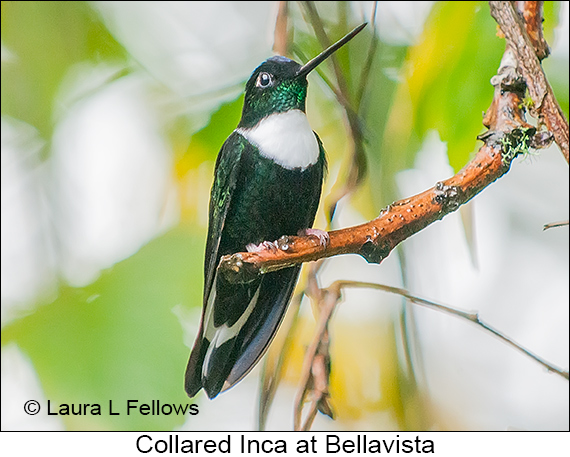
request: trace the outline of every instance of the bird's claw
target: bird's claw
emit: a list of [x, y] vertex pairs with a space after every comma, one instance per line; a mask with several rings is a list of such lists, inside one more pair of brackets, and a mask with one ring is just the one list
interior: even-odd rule
[[258, 245], [257, 245], [253, 243], [247, 244], [246, 247], [247, 252], [253, 253], [260, 252], [265, 250], [269, 250], [273, 252], [274, 252], [278, 249], [277, 242], [263, 241], [263, 242]]
[[299, 231], [299, 236], [313, 236], [319, 239], [319, 244], [324, 248], [327, 247], [330, 241], [330, 237], [328, 232], [318, 229], [310, 228]]

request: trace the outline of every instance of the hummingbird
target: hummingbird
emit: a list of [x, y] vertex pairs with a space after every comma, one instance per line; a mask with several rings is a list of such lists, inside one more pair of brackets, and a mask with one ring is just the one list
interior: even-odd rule
[[264, 354], [276, 333], [284, 316], [300, 272], [299, 265], [260, 275], [253, 281], [241, 284], [231, 283], [216, 271], [222, 255], [275, 247], [271, 241], [286, 235], [304, 234], [317, 236], [323, 244], [327, 242], [326, 232], [311, 228], [318, 208], [326, 164], [325, 150], [317, 134], [311, 128], [304, 112], [308, 85], [307, 75], [333, 53], [353, 38], [366, 26], [365, 22], [304, 65], [283, 56], [274, 56], [261, 63], [253, 72], [246, 84], [242, 116], [237, 127], [224, 142], [217, 157], [210, 198], [208, 232], [205, 252], [203, 306], [199, 331], [190, 355], [185, 375], [185, 391], [192, 398], [203, 388], [210, 400], [239, 382], [256, 364]]

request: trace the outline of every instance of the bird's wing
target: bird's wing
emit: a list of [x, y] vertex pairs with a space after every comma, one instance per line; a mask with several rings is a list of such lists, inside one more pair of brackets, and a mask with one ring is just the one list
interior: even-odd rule
[[194, 396], [202, 386], [202, 365], [208, 345], [203, 344], [205, 326], [207, 319], [207, 313], [212, 313], [212, 300], [208, 300], [211, 294], [220, 257], [219, 250], [223, 230], [233, 194], [239, 174], [241, 155], [247, 146], [247, 142], [239, 133], [233, 132], [223, 144], [216, 161], [214, 177], [210, 199], [208, 233], [205, 253], [204, 272], [204, 284], [203, 305], [200, 329], [189, 359], [185, 376], [185, 389], [190, 397]]
[[224, 143], [217, 158], [210, 200], [208, 233], [205, 253], [204, 280], [204, 307], [206, 306], [207, 298], [210, 294], [219, 260], [219, 247], [226, 219], [239, 174], [241, 156], [244, 150], [249, 144], [240, 134], [233, 132]]

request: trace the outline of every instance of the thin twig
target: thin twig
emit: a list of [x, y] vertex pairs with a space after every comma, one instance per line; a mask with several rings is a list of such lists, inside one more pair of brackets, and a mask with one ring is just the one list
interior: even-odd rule
[[279, 1], [279, 7], [276, 22], [274, 33], [274, 41], [273, 50], [276, 54], [284, 56], [288, 56], [288, 35], [287, 31], [288, 27], [288, 1]]
[[303, 404], [310, 388], [311, 376], [311, 370], [316, 358], [318, 345], [326, 332], [333, 313], [340, 300], [342, 290], [346, 288], [355, 288], [374, 289], [402, 296], [414, 304], [438, 311], [469, 321], [540, 364], [550, 372], [557, 374], [569, 381], [569, 372], [549, 362], [521, 345], [506, 335], [485, 322], [480, 318], [478, 312], [468, 312], [410, 294], [406, 289], [375, 283], [344, 280], [339, 280], [332, 283], [328, 288], [320, 290], [327, 299], [311, 344], [306, 353], [300, 380], [300, 387], [295, 400], [294, 425], [294, 430], [309, 430], [316, 415], [321, 397], [319, 390], [311, 400], [311, 404], [304, 423], [301, 424]]
[[373, 33], [366, 60], [362, 70], [360, 82], [357, 89], [357, 93], [355, 97], [355, 111], [360, 112], [361, 103], [369, 78], [370, 73], [377, 48], [378, 42], [378, 38], [376, 28], [376, 17], [378, 2], [375, 0], [371, 17], [371, 25]]
[[558, 227], [568, 226], [570, 223], [567, 219], [566, 221], [564, 221], [553, 223], [545, 224], [543, 228], [543, 230], [545, 230]]
[[[308, 296], [318, 301], [323, 293], [319, 286], [317, 276], [324, 263], [321, 261], [309, 265], [308, 268], [302, 270], [302, 274], [306, 280], [306, 284], [293, 298], [288, 310], [285, 320], [281, 326], [279, 331], [286, 334], [280, 345], [279, 340], [274, 341], [269, 349], [270, 353], [266, 356], [262, 371], [259, 400], [258, 405], [258, 430], [264, 430], [269, 412], [277, 389], [281, 381], [288, 357], [290, 356], [290, 347], [292, 346], [298, 321], [299, 310], [303, 297]], [[271, 354], [278, 354], [275, 364], [269, 362]]]
[[[332, 43], [325, 31], [323, 23], [319, 15], [313, 2], [305, 1], [303, 3], [308, 13], [310, 22], [317, 38], [324, 49], [328, 48]], [[336, 56], [333, 54], [329, 59], [332, 63], [340, 92], [346, 97], [350, 94], [347, 81], [343, 73]], [[347, 97], [348, 105], [349, 109], [351, 106], [350, 97]]]
[[[329, 198], [331, 202], [326, 209], [327, 218], [330, 222], [334, 214], [338, 201], [342, 198], [356, 189], [366, 175], [368, 167], [364, 146], [364, 136], [358, 113], [358, 107], [353, 102], [353, 98], [350, 93], [348, 84], [344, 74], [335, 55], [334, 54], [331, 58], [337, 82], [338, 89], [334, 88], [329, 84], [336, 96], [338, 101], [344, 109], [349, 128], [351, 144], [350, 164], [348, 170], [347, 177], [342, 187], [330, 193]], [[327, 48], [331, 43], [325, 31], [323, 23], [319, 15], [313, 2], [303, 2], [308, 13], [309, 20], [320, 43], [323, 48]]]
[[[311, 375], [314, 359], [324, 334], [327, 330], [330, 319], [338, 301], [340, 294], [340, 289], [328, 288], [321, 303], [322, 303], [321, 312], [313, 340], [307, 349], [301, 373], [300, 384], [301, 387], [296, 396], [294, 406], [294, 430], [302, 430], [307, 429], [307, 423], [312, 422], [311, 415], [314, 419], [313, 413], [310, 413], [304, 425], [301, 425], [303, 405], [311, 382]], [[317, 397], [314, 402], [315, 415], [319, 399]]]
[[539, 363], [549, 371], [557, 374], [569, 381], [569, 372], [558, 367], [529, 350], [525, 348], [514, 340], [485, 322], [481, 320], [477, 312], [468, 312], [418, 297], [411, 294], [405, 289], [380, 284], [340, 280], [331, 285], [336, 290], [337, 288], [341, 289], [346, 287], [375, 289], [399, 295], [407, 299], [416, 304], [440, 311], [469, 321], [479, 326], [512, 347]]
[[[260, 390], [258, 404], [258, 431], [264, 431], [266, 425], [269, 412], [277, 390], [282, 378], [285, 361], [289, 355], [289, 349], [292, 345], [294, 333], [298, 322], [298, 316], [301, 303], [306, 292], [300, 291], [294, 296], [289, 305], [285, 319], [278, 331], [285, 334], [281, 344], [279, 344], [279, 340], [273, 342], [270, 348], [270, 352], [265, 358], [260, 383]], [[279, 354], [275, 357], [269, 357], [274, 354]]]

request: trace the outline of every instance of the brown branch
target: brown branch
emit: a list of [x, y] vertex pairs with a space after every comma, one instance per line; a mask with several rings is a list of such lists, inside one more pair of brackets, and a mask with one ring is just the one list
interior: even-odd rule
[[386, 208], [379, 217], [365, 224], [329, 232], [329, 242], [324, 248], [314, 236], [293, 237], [285, 236], [276, 241], [276, 249], [248, 253], [244, 252], [222, 257], [219, 268], [231, 282], [249, 282], [259, 275], [297, 264], [343, 254], [360, 254], [369, 262], [380, 263], [399, 243], [455, 210], [505, 173], [509, 169], [502, 160], [500, 147], [492, 140], [480, 149], [475, 159], [456, 175], [448, 180], [438, 183], [432, 188], [406, 200], [401, 200]]
[[218, 268], [231, 282], [248, 282], [261, 274], [304, 262], [350, 253], [359, 254], [370, 262], [380, 263], [399, 243], [455, 210], [468, 201], [508, 171], [512, 160], [516, 154], [512, 155], [505, 144], [515, 142], [523, 136], [522, 132], [535, 130], [525, 120], [521, 106], [525, 87], [513, 64], [510, 52], [506, 52], [498, 75], [491, 80], [495, 87], [494, 99], [483, 121], [490, 131], [480, 137], [485, 143], [479, 150], [475, 158], [453, 177], [437, 183], [434, 187], [410, 198], [396, 202], [384, 209], [378, 218], [361, 225], [329, 232], [329, 243], [324, 247], [314, 236], [285, 236], [275, 242], [275, 248], [254, 252], [244, 252], [222, 257]]
[[[378, 218], [361, 225], [329, 232], [329, 242], [325, 247], [313, 236], [285, 236], [275, 242], [275, 248], [257, 252], [232, 254], [221, 258], [219, 269], [231, 282], [247, 282], [253, 280], [257, 275], [301, 263], [348, 253], [361, 254], [368, 262], [380, 263], [399, 243], [455, 210], [468, 201], [508, 171], [515, 156], [529, 147], [543, 147], [549, 143], [544, 131], [536, 134], [535, 129], [525, 121], [523, 99], [527, 88], [533, 88], [531, 95], [538, 90], [545, 90], [544, 96], [534, 99], [543, 101], [540, 110], [544, 115], [545, 121], [553, 118], [545, 107], [550, 106], [548, 100], [555, 102], [523, 24], [522, 19], [509, 2], [491, 2], [491, 10], [512, 18], [520, 34], [527, 38], [519, 40], [526, 44], [519, 46], [526, 54], [517, 53], [514, 46], [507, 46], [498, 74], [491, 81], [495, 88], [493, 101], [483, 120], [484, 125], [489, 128], [488, 132], [480, 137], [485, 143], [479, 150], [475, 158], [454, 176], [438, 183], [432, 188], [410, 198], [396, 202], [384, 209]], [[525, 78], [519, 72], [519, 68], [524, 69], [520, 59], [535, 60], [538, 69], [537, 74], [542, 83], [535, 83], [533, 78]], [[507, 40], [514, 34], [513, 27], [505, 27]], [[496, 19], [501, 24], [503, 19]]]
[[[329, 232], [329, 242], [325, 247], [314, 237], [283, 237], [274, 243], [274, 248], [252, 253], [239, 253], [221, 258], [219, 269], [232, 282], [247, 282], [264, 273], [300, 263], [348, 253], [358, 253], [371, 262], [381, 262], [397, 244], [437, 220], [454, 211], [508, 171], [512, 160], [530, 147], [546, 147], [551, 137], [543, 132], [536, 133], [536, 129], [524, 120], [523, 100], [527, 87], [519, 71], [518, 54], [508, 45], [498, 73], [491, 81], [495, 89], [493, 101], [483, 120], [489, 131], [480, 137], [485, 143], [472, 161], [453, 177], [414, 197], [396, 202], [385, 209], [377, 219], [355, 227]], [[549, 370], [568, 379], [568, 372], [549, 363], [482, 321], [477, 313], [469, 313], [413, 296], [402, 289], [377, 284], [337, 281], [327, 288], [308, 291], [319, 302], [321, 310], [316, 332], [306, 354], [301, 375], [300, 387], [294, 405], [294, 430], [309, 430], [318, 410], [332, 414], [328, 400], [328, 325], [340, 297], [342, 287], [359, 287], [374, 288], [402, 295], [412, 302], [469, 320], [538, 362]], [[528, 34], [541, 23], [541, 5], [526, 2], [522, 9], [529, 19]], [[311, 404], [302, 424], [303, 407], [309, 395]], [[536, 52], [540, 54], [540, 40], [535, 39]], [[340, 100], [338, 90], [332, 89]]]
[[[491, 14], [498, 24], [507, 41], [508, 46], [512, 49], [526, 83], [534, 105], [530, 113], [534, 112], [552, 134], [567, 162], [570, 162], [569, 143], [569, 125], [555, 97], [542, 68], [523, 18], [516, 10], [512, 2], [504, 1], [489, 1]], [[535, 20], [527, 26], [533, 30], [532, 36], [536, 35], [532, 27], [541, 27], [541, 18], [537, 19], [541, 8], [527, 8], [535, 13]], [[524, 2], [533, 4], [537, 2]]]
[[543, 35], [543, 29], [542, 25], [543, 19], [543, 1], [516, 1], [517, 9], [522, 12], [523, 15], [525, 28], [534, 48], [536, 54], [539, 60], [541, 61], [550, 55], [550, 49]]

